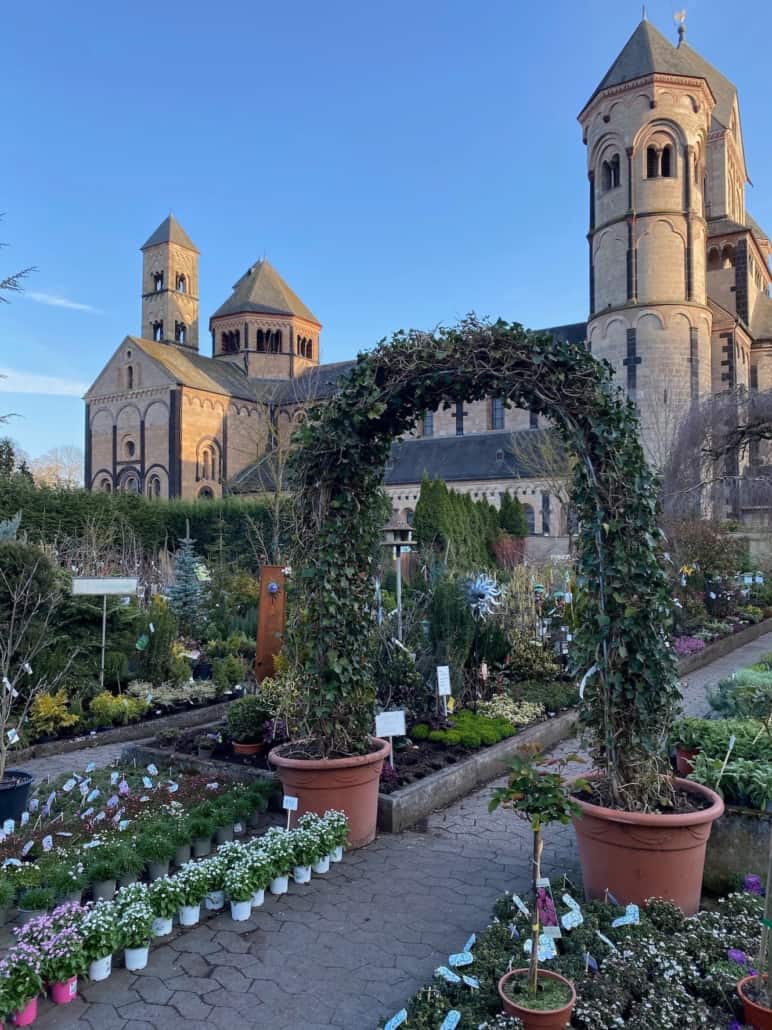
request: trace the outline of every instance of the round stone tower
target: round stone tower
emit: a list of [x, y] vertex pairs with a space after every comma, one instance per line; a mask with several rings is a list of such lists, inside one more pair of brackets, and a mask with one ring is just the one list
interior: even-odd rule
[[655, 468], [666, 458], [676, 429], [692, 402], [711, 392], [711, 316], [706, 297], [706, 226], [704, 206], [708, 139], [716, 98], [693, 53], [683, 41], [675, 48], [646, 20], [642, 21], [579, 116], [587, 149], [590, 202], [590, 309], [587, 337], [592, 354], [613, 364], [618, 382], [638, 405], [644, 445]]

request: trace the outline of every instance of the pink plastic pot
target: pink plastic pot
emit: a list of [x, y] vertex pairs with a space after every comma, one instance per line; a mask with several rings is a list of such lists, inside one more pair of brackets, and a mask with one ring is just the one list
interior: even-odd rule
[[38, 998], [36, 997], [29, 1001], [25, 1008], [16, 1012], [11, 1019], [14, 1026], [28, 1026], [36, 1021], [38, 1009]]
[[70, 1003], [77, 996], [77, 976], [74, 976], [65, 981], [51, 984], [51, 998], [55, 1004], [62, 1005]]

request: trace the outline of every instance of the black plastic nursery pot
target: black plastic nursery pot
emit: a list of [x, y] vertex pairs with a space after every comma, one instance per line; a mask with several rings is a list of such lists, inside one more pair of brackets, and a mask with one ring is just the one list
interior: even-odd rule
[[32, 775], [20, 770], [7, 769], [0, 784], [0, 824], [9, 818], [18, 823], [22, 814], [26, 810], [28, 797], [33, 779]]

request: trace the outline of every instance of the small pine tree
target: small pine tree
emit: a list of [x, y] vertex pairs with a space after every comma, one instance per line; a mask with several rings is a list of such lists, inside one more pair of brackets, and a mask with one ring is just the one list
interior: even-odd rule
[[16, 469], [17, 460], [13, 443], [8, 437], [0, 439], [0, 476], [7, 477], [12, 476]]
[[517, 498], [510, 495], [509, 491], [505, 491], [501, 498], [499, 520], [502, 530], [517, 538], [523, 538], [528, 536], [528, 526], [523, 507], [521, 503]]
[[203, 613], [203, 588], [197, 573], [198, 560], [193, 547], [194, 541], [190, 538], [188, 527], [185, 537], [180, 540], [180, 544], [174, 558], [174, 580], [168, 592], [169, 605], [178, 621], [181, 633], [196, 637], [201, 626]]

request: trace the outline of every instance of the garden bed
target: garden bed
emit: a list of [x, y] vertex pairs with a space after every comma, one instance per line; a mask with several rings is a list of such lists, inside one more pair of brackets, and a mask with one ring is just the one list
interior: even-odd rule
[[759, 874], [764, 881], [768, 858], [770, 834], [772, 830], [772, 814], [749, 808], [727, 805], [724, 814], [714, 822], [707, 846], [703, 885], [706, 892], [713, 895], [719, 895], [738, 886], [749, 871]]
[[747, 627], [733, 634], [714, 641], [709, 644], [702, 650], [692, 655], [679, 659], [678, 666], [679, 675], [685, 676], [704, 667], [714, 661], [731, 653], [740, 647], [752, 642], [767, 633], [772, 632], [772, 618], [768, 618]]

